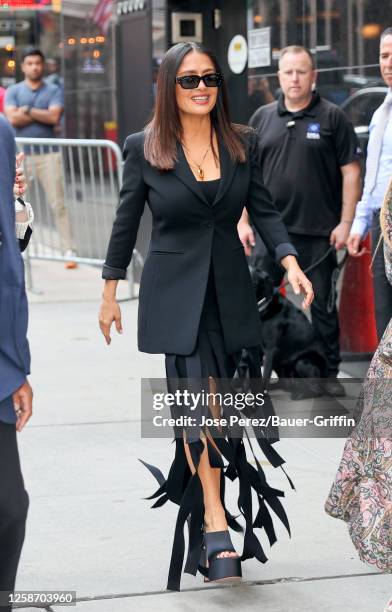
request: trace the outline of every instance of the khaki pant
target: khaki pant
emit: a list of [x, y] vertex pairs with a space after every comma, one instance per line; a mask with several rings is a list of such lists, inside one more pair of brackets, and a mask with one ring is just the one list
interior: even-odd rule
[[54, 214], [56, 226], [60, 237], [61, 251], [64, 252], [70, 249], [74, 250], [74, 247], [71, 236], [70, 223], [68, 212], [66, 208], [65, 203], [62, 174], [62, 157], [60, 151], [44, 154], [26, 155], [25, 164], [27, 175], [30, 181], [30, 188], [33, 189], [31, 184], [35, 181], [39, 181], [45, 193], [48, 205], [50, 206]]

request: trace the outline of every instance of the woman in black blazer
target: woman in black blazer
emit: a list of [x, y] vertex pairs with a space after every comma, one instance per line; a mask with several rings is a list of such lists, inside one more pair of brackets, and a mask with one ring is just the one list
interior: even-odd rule
[[[254, 392], [261, 378], [258, 346], [260, 342], [260, 320], [243, 247], [238, 237], [237, 226], [244, 205], [272, 255], [285, 267], [295, 292], [305, 292], [304, 307], [308, 307], [313, 299], [312, 286], [299, 267], [285, 228], [262, 182], [256, 140], [250, 129], [230, 123], [224, 81], [215, 57], [194, 43], [180, 43], [168, 51], [161, 65], [158, 77], [156, 106], [153, 118], [144, 131], [127, 137], [124, 149], [125, 164], [119, 205], [103, 271], [105, 285], [99, 325], [109, 344], [111, 323], [121, 332], [121, 313], [115, 298], [117, 282], [125, 277], [130, 262], [143, 209], [147, 201], [153, 217], [153, 229], [140, 287], [138, 325], [138, 348], [145, 353], [165, 353], [168, 390], [186, 389], [235, 393], [227, 382], [235, 376], [243, 348], [248, 350], [249, 374], [255, 381], [251, 387]], [[241, 426], [204, 427], [203, 417], [239, 415], [237, 409], [211, 402], [204, 408], [199, 401], [192, 413], [196, 421], [195, 427], [175, 426], [176, 452], [167, 480], [158, 468], [146, 464], [159, 483], [157, 507], [169, 499], [180, 506], [175, 532], [168, 584], [168, 589], [179, 590], [184, 552], [184, 523], [188, 521], [189, 545], [185, 571], [194, 574], [199, 570], [209, 581], [240, 578], [240, 561], [254, 557], [263, 563], [267, 560], [253, 528], [264, 527], [271, 544], [276, 539], [267, 504], [289, 529], [287, 518], [279, 499], [284, 493], [268, 486], [259, 462], [255, 458], [257, 469], [247, 462]], [[241, 559], [232, 546], [228, 528], [243, 529], [226, 509], [224, 502], [224, 476], [239, 481], [239, 509], [245, 520], [244, 550]], [[257, 442], [274, 467], [284, 463], [267, 439], [265, 429], [254, 426]], [[266, 400], [262, 409], [257, 401], [242, 412], [253, 416], [272, 414], [272, 406]], [[252, 515], [252, 487], [258, 495], [259, 508], [255, 521]], [[171, 412], [176, 417], [185, 414], [178, 402]], [[223, 472], [222, 455], [228, 464]]]

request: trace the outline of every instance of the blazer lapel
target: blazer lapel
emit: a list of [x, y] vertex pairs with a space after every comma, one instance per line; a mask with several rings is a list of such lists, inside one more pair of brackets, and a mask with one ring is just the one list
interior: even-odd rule
[[[208, 206], [211, 206], [206, 198], [187, 161], [181, 145], [178, 142], [177, 149], [177, 155], [178, 161], [173, 171], [177, 178], [183, 182], [192, 192]], [[216, 197], [213, 203], [213, 207], [222, 199], [229, 188], [233, 179], [238, 164], [232, 160], [229, 153], [221, 140], [218, 139], [219, 154], [221, 171], [221, 179]]]
[[181, 145], [178, 142], [177, 149], [177, 163], [172, 172], [177, 176], [177, 178], [181, 181], [200, 199], [208, 206], [210, 205], [206, 198], [195, 177], [187, 161]]
[[229, 188], [233, 179], [237, 167], [237, 163], [232, 160], [228, 151], [221, 140], [222, 139], [218, 139], [219, 152], [221, 173], [221, 179], [218, 190], [217, 194], [213, 203], [213, 207], [222, 199]]

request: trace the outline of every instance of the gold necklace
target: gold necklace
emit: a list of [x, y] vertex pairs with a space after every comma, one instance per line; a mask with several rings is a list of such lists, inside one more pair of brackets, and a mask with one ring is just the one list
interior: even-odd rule
[[184, 144], [184, 147], [187, 152], [190, 161], [192, 165], [196, 168], [197, 174], [200, 180], [203, 181], [204, 179], [204, 172], [202, 168], [202, 164], [203, 164], [206, 157], [211, 148], [211, 144], [209, 144], [209, 145], [200, 163], [201, 164], [197, 164], [191, 157], [188, 150]]

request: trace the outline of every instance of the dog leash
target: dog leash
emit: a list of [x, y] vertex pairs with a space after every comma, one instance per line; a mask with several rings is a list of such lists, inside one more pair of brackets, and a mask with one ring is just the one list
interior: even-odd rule
[[341, 261], [337, 261], [337, 265], [334, 269], [331, 276], [331, 287], [327, 303], [327, 311], [329, 314], [332, 313], [335, 306], [337, 292], [336, 287], [339, 276], [348, 256], [348, 250], [346, 249]]
[[[347, 249], [344, 249], [344, 254], [341, 260], [337, 264], [332, 273], [331, 278], [331, 290], [328, 298], [327, 307], [327, 312], [330, 313], [332, 312], [336, 297], [336, 284], [341, 271], [345, 263], [348, 256], [348, 252]], [[331, 253], [336, 248], [332, 244], [325, 253], [317, 260], [302, 272], [306, 274], [314, 269], [324, 261]], [[258, 301], [258, 307], [262, 306], [266, 307], [268, 305], [263, 303], [267, 301], [267, 298], [265, 297]], [[289, 284], [288, 280], [284, 283], [283, 283], [279, 289], [284, 288]], [[269, 299], [271, 300], [273, 296]]]

